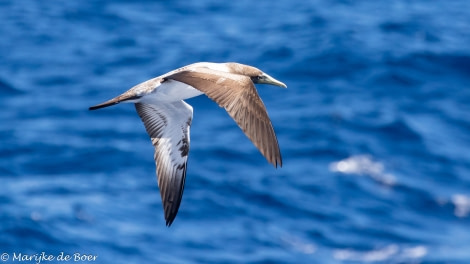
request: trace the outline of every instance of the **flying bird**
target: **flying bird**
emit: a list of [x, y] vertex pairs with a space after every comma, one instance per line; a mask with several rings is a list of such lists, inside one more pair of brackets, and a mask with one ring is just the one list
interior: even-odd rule
[[143, 122], [147, 132], [155, 149], [154, 155], [157, 177], [167, 226], [171, 225], [177, 214], [182, 198], [185, 181], [188, 155], [190, 146], [190, 130], [193, 114], [193, 108], [183, 100], [204, 94], [224, 108], [266, 159], [275, 167], [282, 166], [282, 159], [277, 139], [272, 125], [264, 104], [258, 94], [254, 84], [269, 84], [286, 88], [285, 84], [254, 67], [237, 63], [217, 63], [201, 62], [188, 65], [139, 84], [115, 98], [89, 108], [90, 111], [114, 105], [120, 103], [134, 103], [138, 114]]

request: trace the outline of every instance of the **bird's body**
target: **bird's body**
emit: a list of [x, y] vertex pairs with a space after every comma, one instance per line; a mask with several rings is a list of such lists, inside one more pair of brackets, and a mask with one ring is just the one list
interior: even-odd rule
[[192, 64], [175, 70], [161, 76], [149, 80], [135, 86], [123, 94], [101, 104], [89, 108], [93, 110], [113, 105], [121, 102], [134, 103], [137, 111], [142, 120], [155, 148], [155, 158], [157, 170], [158, 181], [164, 209], [166, 222], [168, 226], [172, 223], [178, 211], [182, 196], [186, 174], [186, 167], [190, 141], [189, 132], [193, 114], [193, 108], [182, 100], [205, 94], [226, 110], [244, 132], [271, 164], [283, 166], [277, 139], [264, 105], [257, 92], [254, 83], [263, 83], [286, 87], [285, 85], [254, 67], [236, 63], [214, 63], [202, 62]]

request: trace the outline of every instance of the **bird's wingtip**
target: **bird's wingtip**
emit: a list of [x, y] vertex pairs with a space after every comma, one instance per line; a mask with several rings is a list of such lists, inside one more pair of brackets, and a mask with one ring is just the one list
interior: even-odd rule
[[172, 224], [174, 220], [174, 218], [170, 219], [172, 218], [168, 218], [167, 220], [166, 218], [166, 225], [168, 228], [171, 227]]
[[278, 166], [280, 168], [282, 168], [282, 159], [277, 159], [273, 161], [269, 161], [269, 163], [273, 165], [277, 170]]

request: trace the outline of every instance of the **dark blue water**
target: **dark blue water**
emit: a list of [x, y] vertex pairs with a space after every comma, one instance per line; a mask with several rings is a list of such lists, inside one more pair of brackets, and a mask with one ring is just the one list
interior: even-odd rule
[[[66, 1], [2, 0], [0, 4], [0, 157], [0, 250], [11, 257], [6, 263], [17, 263], [12, 254], [91, 254], [99, 258], [87, 263], [470, 263], [470, 12], [470, 2], [465, 0], [443, 1], [289, 1], [172, 1]], [[189, 100], [194, 109], [187, 182], [179, 214], [171, 228], [166, 228], [155, 175], [153, 149], [143, 126], [132, 105], [119, 105], [105, 110], [89, 112], [88, 107], [117, 95], [138, 83], [178, 67], [198, 61], [235, 61], [256, 66], [288, 85], [289, 89], [267, 86], [258, 86], [277, 133], [285, 166], [277, 170], [268, 164], [223, 110], [207, 98], [201, 97]]]

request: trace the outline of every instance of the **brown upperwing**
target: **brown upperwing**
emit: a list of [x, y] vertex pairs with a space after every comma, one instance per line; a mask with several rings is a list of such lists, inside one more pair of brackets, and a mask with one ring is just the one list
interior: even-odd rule
[[213, 70], [206, 68], [199, 67], [194, 69], [181, 71], [164, 77], [166, 79], [170, 79], [185, 83], [204, 93], [219, 105], [224, 108], [235, 121], [245, 134], [253, 143], [267, 160], [276, 167], [278, 165], [282, 167], [282, 159], [277, 139], [265, 107], [253, 83], [249, 77], [241, 75]]

